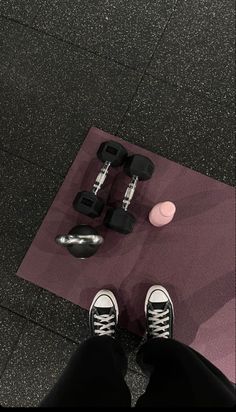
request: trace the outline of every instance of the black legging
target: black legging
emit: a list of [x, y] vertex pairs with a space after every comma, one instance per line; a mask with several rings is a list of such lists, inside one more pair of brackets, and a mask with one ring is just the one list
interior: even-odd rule
[[[137, 360], [142, 370], [151, 377], [145, 393], [139, 399], [136, 405], [138, 407], [178, 406], [233, 406], [235, 402], [235, 390], [233, 384], [212, 364], [201, 355], [191, 348], [172, 339], [165, 339], [158, 338], [147, 341], [140, 349], [137, 356]], [[124, 379], [127, 369], [127, 359], [119, 343], [108, 336], [90, 338], [84, 342], [73, 356], [59, 380], [40, 406], [45, 407], [73, 407], [88, 406], [92, 407], [131, 406], [131, 397], [129, 389]]]

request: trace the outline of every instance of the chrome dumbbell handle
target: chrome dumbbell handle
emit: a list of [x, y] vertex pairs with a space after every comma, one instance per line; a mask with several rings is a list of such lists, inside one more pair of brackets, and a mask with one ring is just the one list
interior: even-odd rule
[[109, 162], [105, 162], [97, 177], [92, 189], [92, 192], [96, 195], [101, 188], [104, 182], [105, 181], [108, 174], [109, 169], [111, 165], [111, 163]]
[[104, 240], [102, 236], [96, 235], [72, 235], [66, 234], [68, 235], [58, 235], [55, 240], [59, 245], [66, 246], [77, 244], [80, 245], [85, 244], [98, 245], [102, 244]]
[[134, 195], [135, 191], [138, 181], [139, 180], [137, 176], [133, 176], [131, 182], [130, 182], [126, 191], [125, 194], [122, 204], [122, 207], [126, 212], [128, 208]]

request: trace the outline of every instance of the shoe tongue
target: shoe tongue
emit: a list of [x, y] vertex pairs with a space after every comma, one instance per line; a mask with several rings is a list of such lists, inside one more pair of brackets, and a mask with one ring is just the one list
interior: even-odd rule
[[154, 302], [150, 302], [151, 305], [153, 310], [158, 310], [156, 309], [161, 310], [165, 310], [167, 302], [160, 302], [156, 303]]
[[110, 313], [111, 308], [100, 308], [96, 307], [97, 314], [100, 315], [105, 315], [105, 314], [109, 315]]

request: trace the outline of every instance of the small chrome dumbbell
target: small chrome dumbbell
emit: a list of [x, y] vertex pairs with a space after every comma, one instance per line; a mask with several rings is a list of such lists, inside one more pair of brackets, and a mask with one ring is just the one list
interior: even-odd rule
[[85, 191], [79, 192], [74, 200], [73, 205], [75, 210], [79, 212], [92, 218], [96, 218], [101, 214], [104, 207], [104, 200], [98, 197], [97, 193], [101, 188], [108, 174], [110, 167], [117, 167], [121, 166], [124, 162], [128, 154], [125, 148], [120, 144], [114, 141], [108, 141], [101, 144], [98, 150], [97, 155], [98, 159], [101, 160], [104, 164], [101, 170], [98, 175], [91, 191]]
[[125, 163], [124, 168], [125, 173], [132, 178], [125, 193], [123, 201], [121, 207], [111, 208], [108, 210], [104, 220], [104, 224], [111, 229], [118, 232], [125, 234], [131, 233], [133, 229], [136, 219], [132, 214], [128, 212], [128, 208], [134, 195], [137, 184], [139, 180], [144, 181], [150, 179], [153, 173], [154, 169], [154, 165], [152, 161], [148, 158], [144, 156], [140, 155], [135, 155], [128, 157]]

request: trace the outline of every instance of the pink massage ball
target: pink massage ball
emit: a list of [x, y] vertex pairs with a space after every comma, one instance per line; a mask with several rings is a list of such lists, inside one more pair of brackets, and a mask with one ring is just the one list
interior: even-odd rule
[[149, 220], [151, 224], [157, 227], [160, 227], [169, 223], [173, 218], [176, 211], [176, 207], [174, 203], [170, 201], [164, 201], [166, 202], [161, 202], [155, 205], [152, 209], [149, 214]]

